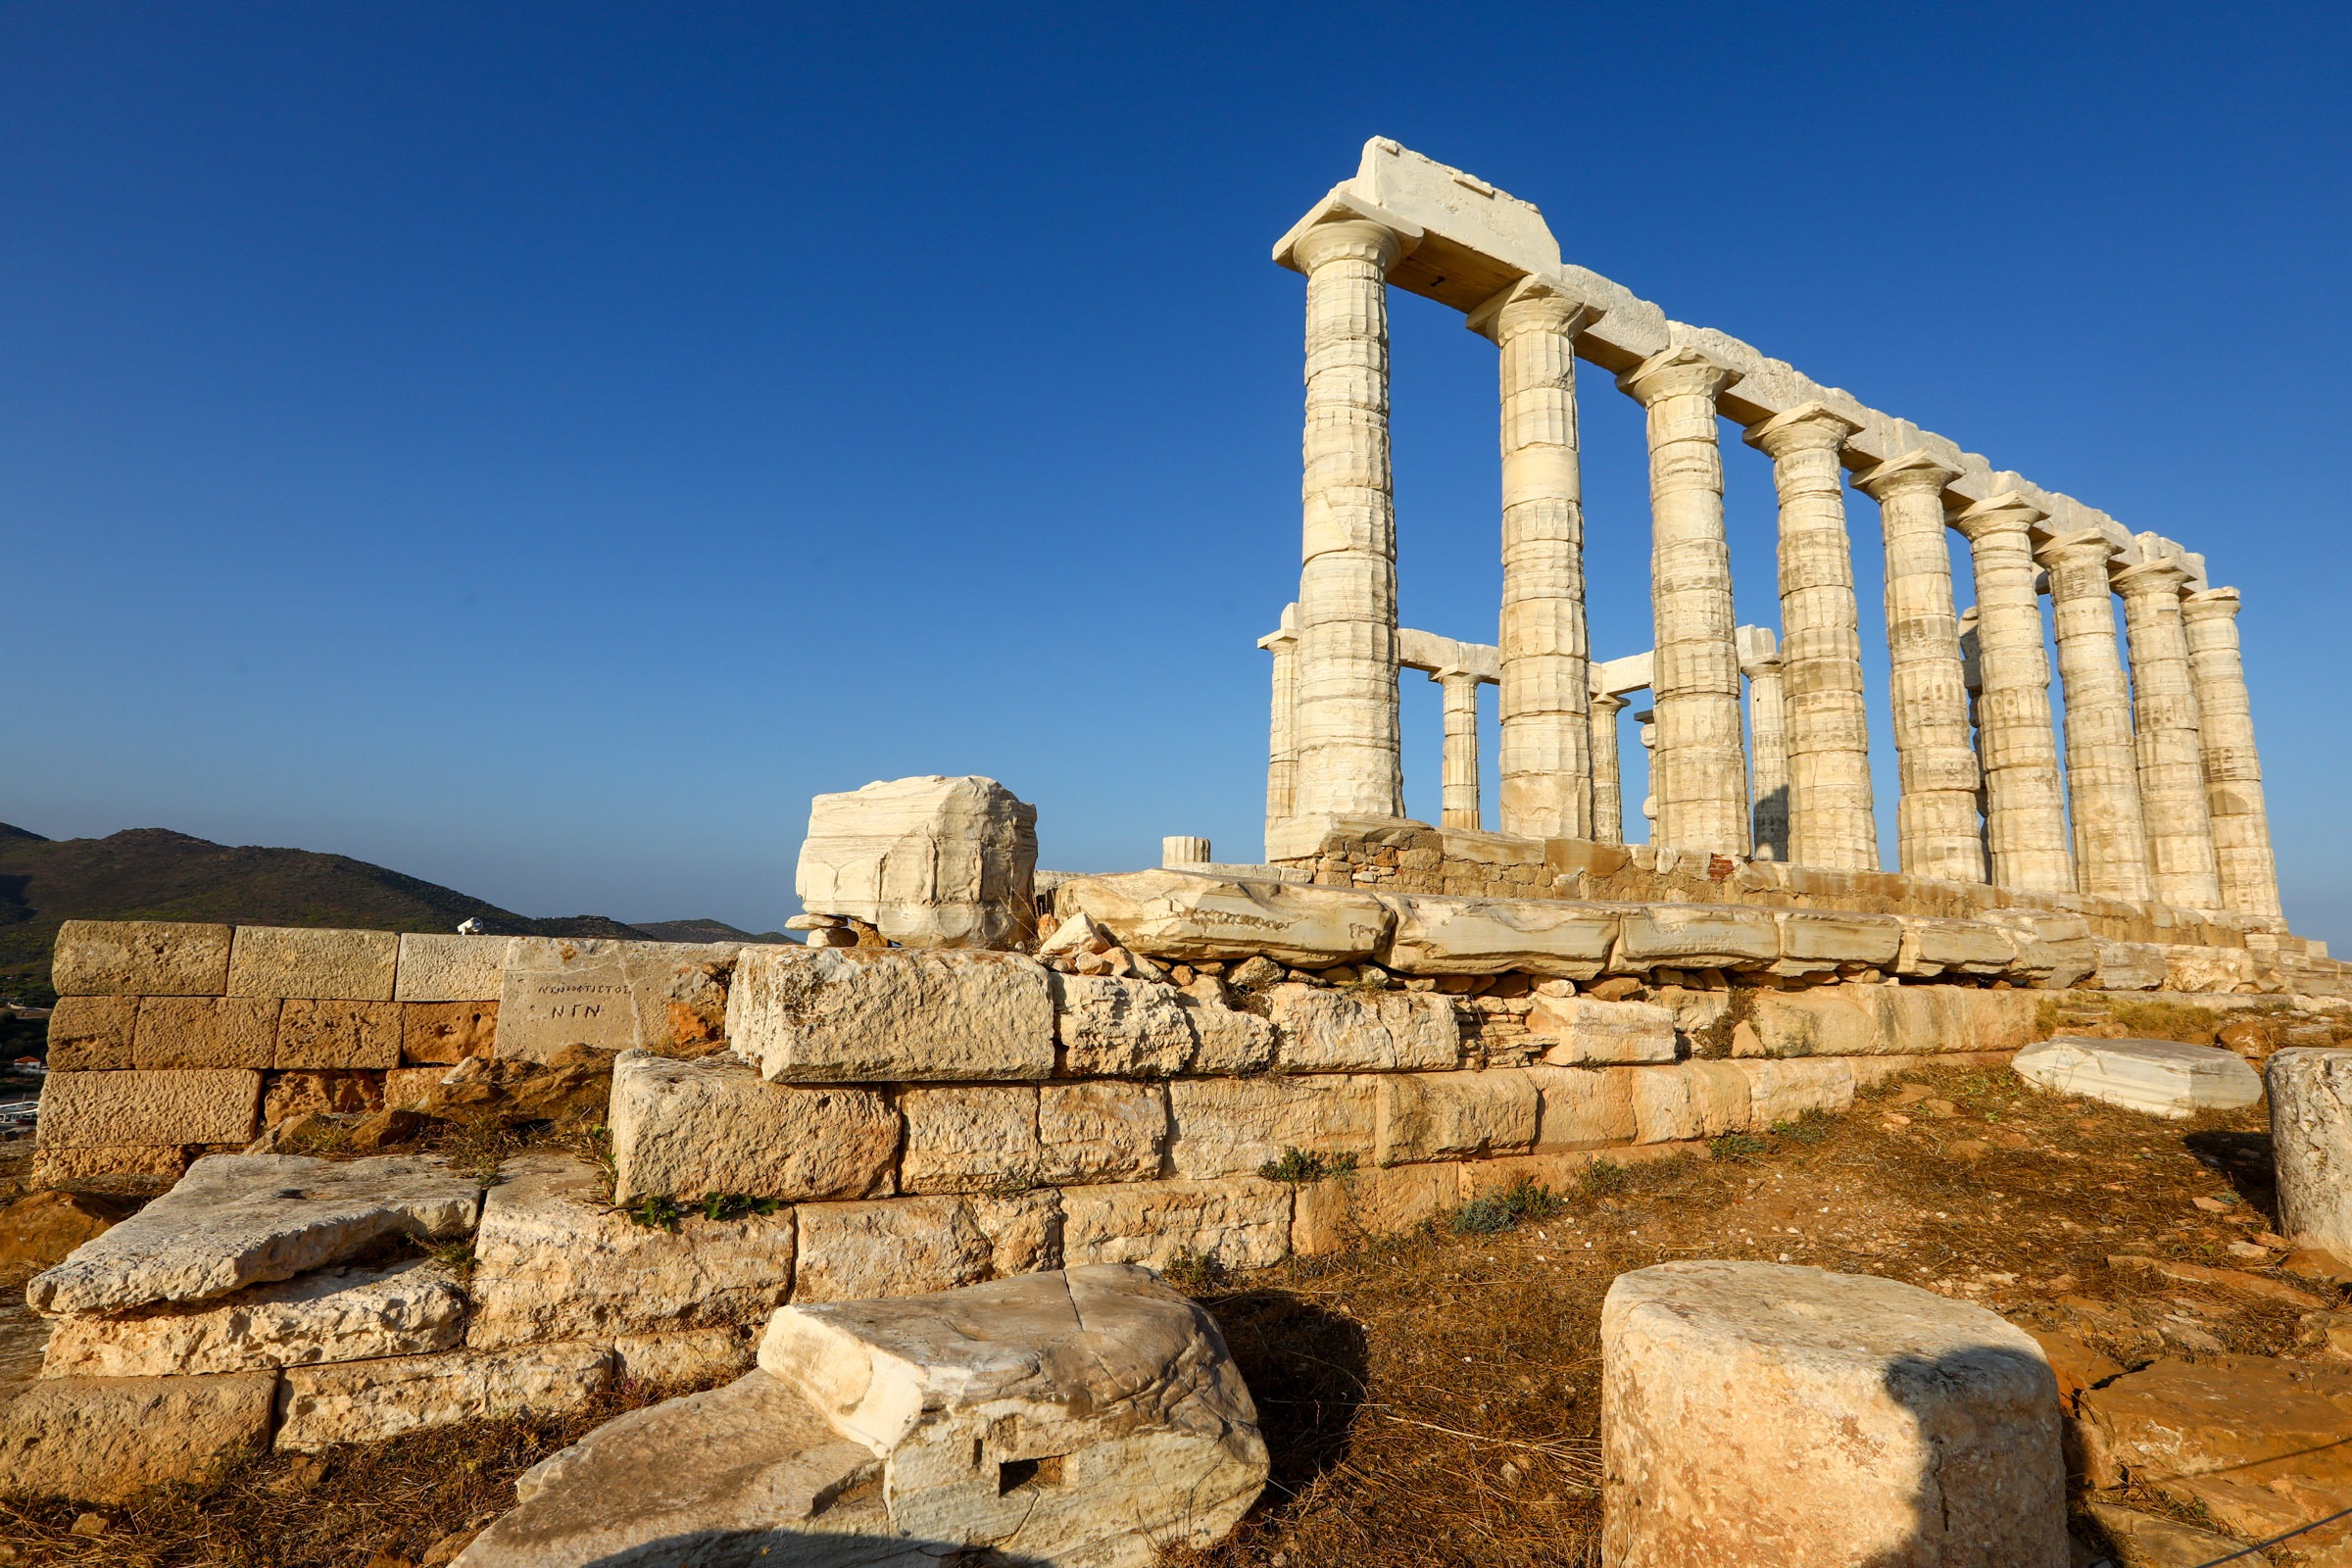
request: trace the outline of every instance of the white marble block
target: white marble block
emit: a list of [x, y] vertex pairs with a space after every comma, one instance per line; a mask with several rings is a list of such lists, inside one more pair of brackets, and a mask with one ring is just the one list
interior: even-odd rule
[[2296, 1048], [2276, 1052], [2267, 1062], [2273, 1150], [2278, 1195], [2280, 1230], [2297, 1241], [2352, 1259], [2352, 1050]]
[[2011, 1063], [2020, 1076], [2042, 1087], [2177, 1119], [2210, 1108], [2235, 1108], [2253, 1104], [2262, 1097], [2262, 1081], [2242, 1058], [2228, 1050], [2156, 1040], [2121, 1040], [2062, 1037], [2022, 1049]]
[[808, 911], [866, 920], [893, 942], [915, 947], [999, 948], [1010, 946], [1034, 928], [1035, 809], [991, 778], [929, 775], [869, 784], [857, 791], [814, 796], [796, 874], [796, 891]]

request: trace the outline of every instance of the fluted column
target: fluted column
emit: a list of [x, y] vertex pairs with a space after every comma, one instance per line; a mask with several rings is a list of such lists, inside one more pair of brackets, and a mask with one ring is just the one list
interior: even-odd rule
[[1786, 858], [1797, 864], [1845, 869], [1878, 869], [1878, 848], [1862, 672], [1858, 611], [1843, 500], [1839, 448], [1858, 426], [1819, 402], [1809, 402], [1751, 427], [1744, 438], [1772, 458], [1779, 504], [1780, 659], [1785, 686], [1788, 781]]
[[1530, 277], [1472, 311], [1467, 324], [1496, 342], [1499, 352], [1503, 578], [1499, 626], [1499, 827], [1504, 833], [1527, 837], [1591, 838], [1592, 786], [1589, 726], [1589, 646], [1582, 552], [1584, 536], [1573, 334], [1600, 313], [1585, 302]]
[[2206, 791], [2216, 849], [2221, 899], [2226, 908], [2278, 917], [2281, 909], [2235, 616], [2240, 607], [2237, 590], [2226, 587], [2183, 595], [2181, 609], [2198, 704]]
[[2135, 749], [2155, 897], [2166, 904], [2191, 908], [2216, 908], [2222, 905], [2216, 849], [2205, 786], [2200, 717], [2179, 595], [2188, 575], [2178, 563], [2163, 557], [2122, 569], [2113, 578], [2123, 597], [2133, 689]]
[[1302, 499], [1302, 565], [1299, 594], [1295, 814], [1350, 814], [1395, 817], [1404, 814], [1398, 738], [1394, 501], [1390, 453], [1386, 271], [1401, 253], [1399, 238], [1381, 224], [1348, 219], [1320, 224], [1297, 240], [1292, 255], [1307, 278], [1306, 375]]
[[1908, 875], [1983, 883], [1986, 872], [1978, 817], [1979, 765], [1970, 742], [1968, 700], [1960, 660], [1941, 490], [1957, 473], [1923, 452], [1912, 452], [1879, 465], [1855, 477], [1855, 483], [1881, 505], [1886, 562], [1886, 599], [1890, 662], [1889, 701], [1901, 792], [1897, 810], [1900, 867]]
[[1749, 662], [1747, 666], [1752, 787], [1753, 858], [1759, 860], [1789, 861], [1791, 785], [1783, 673], [1784, 656]]
[[1591, 752], [1593, 782], [1593, 840], [1603, 844], [1624, 843], [1617, 714], [1629, 706], [1627, 698], [1597, 693], [1590, 698]]
[[1442, 766], [1441, 824], [1446, 827], [1475, 830], [1482, 828], [1478, 698], [1479, 678], [1474, 672], [1454, 666], [1435, 671], [1429, 678], [1442, 686], [1444, 732]]
[[2146, 830], [2141, 807], [2129, 688], [2119, 656], [2109, 568], [2114, 546], [2098, 531], [2081, 531], [2052, 540], [2037, 555], [2050, 576], [2052, 612], [2065, 710], [2065, 770], [2079, 887], [2085, 893], [2144, 903], [2153, 896]]
[[1715, 399], [1738, 375], [1693, 348], [1666, 349], [1618, 378], [1618, 385], [1646, 409], [1653, 519], [1652, 589], [1655, 647], [1652, 688], [1658, 737], [1651, 769], [1657, 815], [1654, 842], [1664, 848], [1707, 854], [1744, 855], [1749, 847], [1745, 760], [1741, 746], [1740, 696]]
[[1259, 639], [1258, 645], [1272, 654], [1269, 753], [1265, 813], [1269, 860], [1275, 857], [1274, 833], [1294, 812], [1297, 761], [1296, 719], [1297, 688], [1296, 668], [1298, 605], [1286, 605], [1277, 631]]
[[2073, 854], [2049, 691], [2050, 672], [2030, 528], [2045, 514], [2014, 493], [2005, 492], [1965, 508], [1951, 522], [1970, 542], [1976, 589], [1983, 694], [1979, 706], [1980, 752], [1986, 784], [1985, 839], [1990, 851], [1990, 880], [1997, 885], [2034, 892], [2063, 892], [2075, 889]]

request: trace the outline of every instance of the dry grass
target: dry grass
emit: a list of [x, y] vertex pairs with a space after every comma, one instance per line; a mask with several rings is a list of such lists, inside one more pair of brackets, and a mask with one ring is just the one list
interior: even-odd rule
[[[1201, 1271], [1187, 1283], [1217, 1314], [1258, 1402], [1275, 1467], [1266, 1498], [1228, 1543], [1177, 1559], [1193, 1568], [1559, 1568], [1596, 1561], [1598, 1303], [1623, 1270], [1690, 1256], [1781, 1259], [1899, 1278], [1979, 1301], [2024, 1323], [2073, 1333], [2128, 1366], [2161, 1354], [2203, 1355], [2198, 1335], [2232, 1350], [2278, 1354], [2295, 1342], [2296, 1309], [2107, 1266], [2107, 1254], [2128, 1252], [2252, 1268], [2225, 1248], [2271, 1225], [2266, 1121], [2260, 1108], [2177, 1124], [2033, 1092], [2005, 1070], [1920, 1065], [1902, 1086], [1868, 1092], [1851, 1114], [1717, 1145], [1717, 1155], [1605, 1168], [1554, 1213], [1495, 1234], [1459, 1234], [1450, 1227], [1235, 1279]], [[363, 1568], [379, 1548], [406, 1560], [509, 1505], [514, 1474], [649, 1392], [628, 1390], [589, 1416], [442, 1432], [336, 1453], [311, 1481], [291, 1456], [257, 1459], [211, 1493], [109, 1511], [107, 1533], [92, 1540], [66, 1535], [77, 1510], [63, 1503], [0, 1514], [0, 1541], [18, 1544], [23, 1563]]]

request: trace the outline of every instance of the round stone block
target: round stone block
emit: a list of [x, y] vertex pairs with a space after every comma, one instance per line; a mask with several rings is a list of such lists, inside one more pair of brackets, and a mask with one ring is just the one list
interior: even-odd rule
[[2301, 1244], [2352, 1258], [2352, 1050], [2294, 1048], [2274, 1053], [2266, 1066], [2280, 1228]]
[[2038, 1345], [1990, 1311], [1888, 1280], [1764, 1263], [1690, 1260], [1622, 1274], [1604, 1300], [1602, 1424], [1605, 1470], [1603, 1562], [1609, 1568], [2065, 1568], [2068, 1559], [2058, 1387]]

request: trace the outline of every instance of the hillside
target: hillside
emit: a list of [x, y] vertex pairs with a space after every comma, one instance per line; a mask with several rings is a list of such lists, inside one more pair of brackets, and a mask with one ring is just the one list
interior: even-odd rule
[[[347, 857], [293, 849], [224, 846], [161, 828], [130, 829], [100, 839], [53, 840], [0, 823], [0, 1000], [47, 1001], [51, 951], [59, 925], [68, 918], [141, 918], [444, 932], [472, 917], [493, 933], [636, 938], [648, 932], [600, 915], [532, 919], [451, 889]], [[718, 922], [677, 922], [703, 929]]]

